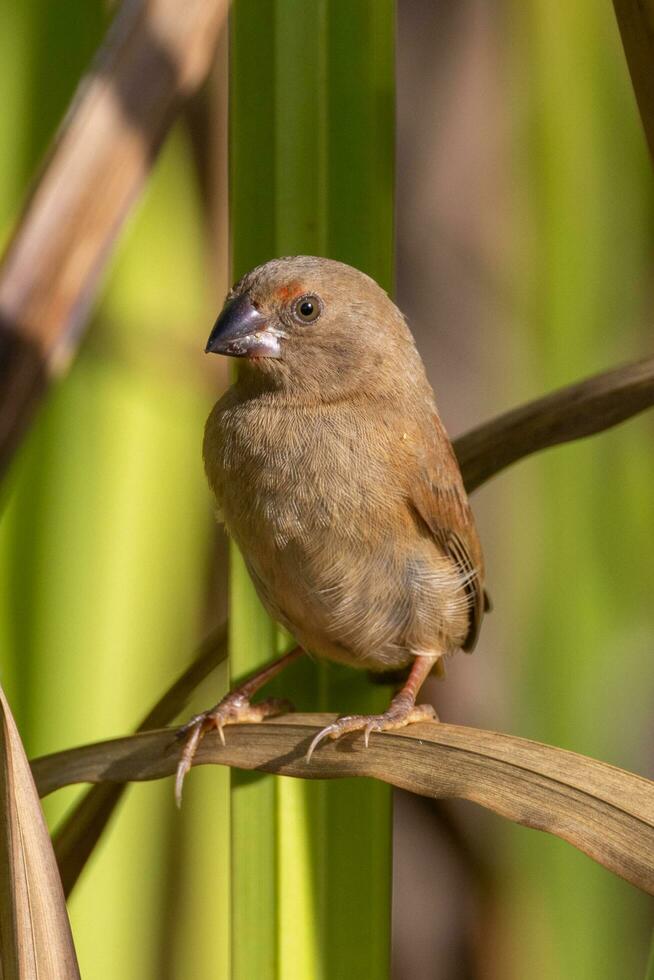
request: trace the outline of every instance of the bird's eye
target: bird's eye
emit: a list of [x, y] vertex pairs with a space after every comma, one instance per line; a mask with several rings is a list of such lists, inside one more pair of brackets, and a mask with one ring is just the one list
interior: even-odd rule
[[294, 307], [294, 314], [302, 323], [309, 323], [313, 322], [319, 317], [322, 310], [322, 305], [320, 299], [314, 295], [308, 295], [302, 297], [295, 302]]

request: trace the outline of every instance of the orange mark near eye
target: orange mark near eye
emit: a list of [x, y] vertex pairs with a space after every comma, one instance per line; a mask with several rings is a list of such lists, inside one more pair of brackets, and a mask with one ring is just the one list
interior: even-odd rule
[[302, 284], [296, 281], [285, 285], [275, 291], [275, 296], [278, 301], [282, 303], [285, 303], [295, 296], [303, 293]]

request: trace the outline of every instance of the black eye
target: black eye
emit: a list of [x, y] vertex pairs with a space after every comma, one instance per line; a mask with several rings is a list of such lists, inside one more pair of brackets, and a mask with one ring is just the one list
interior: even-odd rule
[[319, 317], [322, 308], [320, 299], [316, 296], [310, 295], [299, 298], [294, 305], [294, 313], [299, 320], [305, 323], [309, 323], [313, 322]]

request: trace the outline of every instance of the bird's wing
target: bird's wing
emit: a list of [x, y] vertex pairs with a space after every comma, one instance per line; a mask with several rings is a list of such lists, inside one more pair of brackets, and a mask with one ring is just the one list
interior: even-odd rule
[[426, 457], [421, 460], [420, 477], [410, 488], [410, 501], [413, 510], [431, 534], [442, 553], [450, 557], [461, 575], [462, 585], [468, 600], [469, 630], [463, 645], [465, 651], [470, 652], [474, 649], [485, 609], [490, 605], [483, 587], [483, 557], [473, 518], [454, 452], [440, 421], [435, 418], [436, 441], [429, 440], [430, 449]]

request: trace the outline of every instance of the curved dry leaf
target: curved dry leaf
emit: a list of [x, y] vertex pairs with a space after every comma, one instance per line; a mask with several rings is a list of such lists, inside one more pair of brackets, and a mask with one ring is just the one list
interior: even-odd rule
[[[334, 715], [297, 715], [284, 716], [255, 726], [239, 725], [228, 728], [225, 748], [214, 734], [207, 735], [199, 747], [196, 764], [214, 763], [305, 778], [321, 779], [348, 776], [370, 776], [418, 794], [436, 798], [451, 797], [467, 799], [526, 826], [556, 834], [639, 888], [654, 895], [654, 782], [603, 763], [565, 750], [508, 735], [446, 724], [415, 724], [402, 731], [373, 734], [367, 751], [358, 735], [322, 745], [308, 765], [304, 753], [317, 730], [333, 720]], [[181, 748], [173, 730], [162, 730], [86, 746], [34, 760], [31, 767], [41, 796], [73, 782], [118, 782], [155, 779], [174, 774]]]
[[2, 811], [0, 827], [0, 974], [4, 980], [69, 980], [80, 977], [67, 914], [64, 896], [48, 831], [30, 769], [14, 720], [4, 694], [0, 688], [0, 738], [3, 762], [0, 768], [0, 804]]
[[500, 471], [517, 461], [541, 450], [601, 432], [626, 420], [654, 405], [654, 357], [618, 367], [563, 388], [514, 409], [474, 429], [455, 440], [454, 446], [467, 490], [471, 492]]
[[186, 0], [182, 8], [178, 0], [134, 0], [121, 4], [88, 74], [82, 79], [6, 251], [0, 270], [0, 476], [6, 469], [49, 383], [69, 362], [83, 334], [89, 307], [118, 233], [137, 200], [139, 193], [183, 101], [201, 85], [211, 65], [217, 39], [228, 13], [228, 0]]
[[654, 74], [652, 70], [654, 63], [654, 34], [651, 27], [654, 22], [654, 0], [613, 0], [613, 4], [645, 134], [652, 157], [654, 157]]

